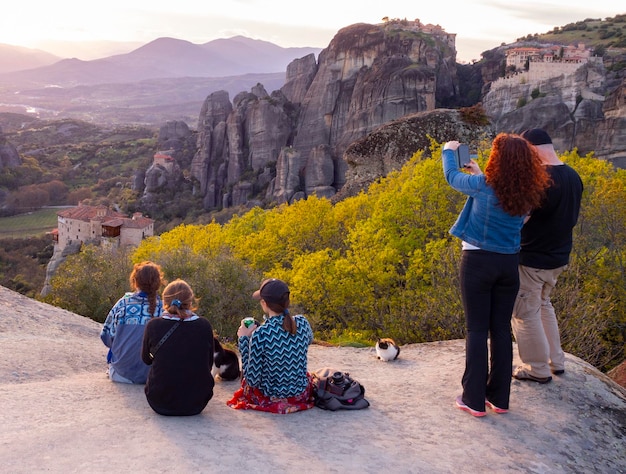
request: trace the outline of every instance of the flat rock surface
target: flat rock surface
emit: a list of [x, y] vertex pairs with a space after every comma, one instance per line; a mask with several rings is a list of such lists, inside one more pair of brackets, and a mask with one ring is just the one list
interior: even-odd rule
[[377, 360], [374, 348], [310, 346], [309, 370], [330, 367], [346, 371], [365, 386], [370, 408], [364, 410], [331, 412], [316, 408], [287, 416], [231, 409], [224, 404], [238, 386], [238, 382], [217, 382], [213, 399], [198, 417], [163, 417], [153, 412], [146, 402], [142, 385], [113, 384], [106, 378], [106, 349], [99, 339], [101, 325], [89, 319], [25, 297], [0, 286], [0, 472], [15, 473], [50, 472], [103, 472], [318, 473], [481, 473], [613, 473], [626, 472], [626, 391], [606, 376], [577, 357], [567, 354], [566, 373], [545, 385], [513, 380], [510, 413], [476, 418], [456, 408], [453, 401], [460, 392], [460, 381], [464, 365], [464, 340], [402, 345], [399, 359], [390, 363]]

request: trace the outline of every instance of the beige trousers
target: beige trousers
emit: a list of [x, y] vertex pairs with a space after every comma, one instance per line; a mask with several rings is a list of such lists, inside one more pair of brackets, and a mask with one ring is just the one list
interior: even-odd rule
[[513, 333], [518, 346], [519, 357], [523, 363], [522, 367], [531, 375], [542, 378], [551, 376], [551, 371], [564, 370], [564, 353], [561, 347], [559, 331], [556, 315], [550, 299], [550, 295], [556, 284], [559, 275], [566, 269], [567, 265], [552, 270], [537, 269], [519, 265], [520, 287], [516, 300], [511, 321]]

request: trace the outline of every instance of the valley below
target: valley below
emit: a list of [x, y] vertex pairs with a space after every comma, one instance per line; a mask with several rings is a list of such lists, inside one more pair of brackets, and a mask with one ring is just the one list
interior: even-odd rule
[[27, 114], [37, 118], [46, 120], [69, 118], [81, 120], [100, 125], [135, 125], [158, 127], [169, 120], [184, 121], [191, 127], [196, 127], [202, 104], [208, 95], [219, 90], [227, 91], [231, 100], [240, 92], [248, 91], [259, 82], [269, 91], [280, 89], [285, 81], [285, 73], [252, 73], [238, 76], [218, 77], [193, 77], [150, 79], [135, 82], [69, 86], [58, 86], [34, 82], [22, 83], [14, 83], [0, 79], [0, 112]]

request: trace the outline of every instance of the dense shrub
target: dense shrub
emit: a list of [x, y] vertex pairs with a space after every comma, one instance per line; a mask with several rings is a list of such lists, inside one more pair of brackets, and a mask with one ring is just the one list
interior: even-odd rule
[[[232, 337], [241, 318], [260, 311], [249, 295], [266, 275], [284, 279], [290, 285], [293, 309], [307, 314], [319, 339], [340, 338], [342, 334], [359, 334], [359, 339], [384, 335], [405, 343], [464, 338], [464, 321], [458, 282], [460, 243], [447, 233], [466, 199], [448, 186], [442, 175], [439, 145], [433, 143], [430, 159], [417, 154], [399, 171], [389, 174], [366, 191], [332, 205], [328, 200], [313, 197], [269, 210], [256, 208], [223, 224], [183, 225], [143, 242], [132, 256], [133, 261], [149, 259], [161, 264], [169, 279], [180, 277], [189, 280], [200, 299], [200, 314], [209, 318], [222, 335]], [[575, 243], [571, 263], [554, 292], [554, 301], [561, 327], [564, 349], [605, 370], [624, 359], [626, 328], [626, 172], [591, 156], [580, 158], [575, 151], [562, 157], [581, 174], [585, 187], [583, 207], [575, 233]], [[67, 262], [52, 283], [57, 304], [73, 301], [72, 310], [85, 315], [103, 314], [121, 294], [124, 286], [105, 288], [104, 274], [116, 274], [114, 280], [127, 281], [129, 266], [111, 264], [112, 259], [101, 255], [99, 262], [93, 251]], [[478, 149], [479, 163], [488, 155], [489, 149]]]
[[109, 311], [117, 300], [130, 290], [129, 283], [129, 277], [132, 266], [128, 252], [121, 250], [106, 250], [92, 245], [84, 246], [79, 254], [68, 256], [64, 263], [60, 265], [51, 281], [51, 290], [43, 301], [95, 320], [103, 323]]

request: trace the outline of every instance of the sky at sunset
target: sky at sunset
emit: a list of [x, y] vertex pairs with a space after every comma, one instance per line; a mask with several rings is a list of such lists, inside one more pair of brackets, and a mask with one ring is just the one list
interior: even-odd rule
[[200, 2], [196, 0], [108, 0], [104, 3], [81, 0], [63, 0], [43, 2], [30, 0], [18, 0], [5, 7], [0, 18], [0, 43], [41, 49], [63, 57], [77, 56], [81, 59], [88, 59], [61, 47], [59, 42], [79, 42], [104, 41], [147, 43], [160, 37], [171, 37], [199, 44], [216, 39], [240, 35], [271, 42], [283, 47], [302, 46], [325, 48], [339, 29], [357, 23], [380, 23], [383, 17], [413, 20], [418, 18], [422, 23], [439, 25], [449, 33], [456, 33], [457, 61], [464, 62], [479, 59], [481, 52], [532, 33], [545, 33], [553, 28], [588, 18], [607, 18], [626, 12], [626, 7], [617, 0], [565, 0], [512, 2], [508, 0], [441, 0], [437, 1], [377, 0], [317, 0], [303, 4], [298, 2], [247, 0], [229, 0]]

